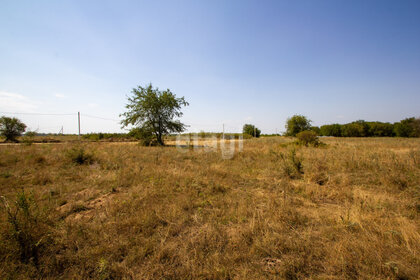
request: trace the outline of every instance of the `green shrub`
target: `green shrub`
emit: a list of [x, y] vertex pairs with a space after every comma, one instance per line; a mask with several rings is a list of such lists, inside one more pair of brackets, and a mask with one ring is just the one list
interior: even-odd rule
[[22, 142], [27, 145], [31, 145], [34, 141], [35, 135], [36, 137], [36, 132], [32, 131], [27, 131], [29, 132], [26, 132], [24, 136], [22, 138]]
[[282, 170], [285, 175], [292, 179], [299, 179], [304, 174], [303, 167], [302, 158], [297, 156], [295, 148], [292, 148], [287, 155], [282, 153], [280, 153], [281, 165]]
[[316, 147], [320, 145], [320, 143], [319, 139], [317, 135], [314, 131], [301, 131], [303, 132], [299, 132], [296, 136], [299, 144], [307, 146], [312, 146]]
[[7, 200], [2, 196], [3, 204], [7, 214], [7, 223], [8, 227], [4, 233], [3, 239], [4, 237], [3, 245], [5, 250], [9, 252], [9, 257], [16, 258], [23, 263], [27, 264], [29, 263], [37, 266], [41, 251], [50, 243], [50, 228], [46, 221], [46, 217], [38, 208], [32, 195], [27, 195], [23, 190], [17, 194], [14, 206], [10, 206]]
[[140, 139], [139, 144], [142, 146], [157, 146], [161, 145], [156, 141], [158, 140], [151, 138], [146, 138], [144, 139]]
[[26, 125], [16, 118], [12, 118], [3, 116], [0, 119], [0, 135], [6, 138], [6, 141], [14, 142], [18, 142], [17, 137], [21, 135], [25, 131], [26, 127]]
[[157, 142], [156, 138], [151, 130], [145, 127], [137, 127], [132, 129], [131, 129], [129, 133], [128, 134], [129, 136], [139, 140], [139, 144], [143, 146], [157, 146], [158, 144], [158, 140]]
[[253, 136], [248, 134], [243, 134], [243, 139], [249, 139], [253, 138]]
[[70, 160], [74, 163], [79, 164], [77, 165], [90, 164], [94, 162], [94, 157], [92, 153], [87, 153], [83, 147], [74, 147], [67, 151], [67, 155]]

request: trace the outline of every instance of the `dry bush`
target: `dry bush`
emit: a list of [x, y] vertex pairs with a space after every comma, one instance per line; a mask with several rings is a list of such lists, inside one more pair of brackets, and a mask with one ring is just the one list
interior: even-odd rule
[[300, 132], [296, 135], [297, 139], [297, 143], [308, 147], [309, 146], [317, 147], [321, 145], [321, 141], [320, 143], [317, 133], [313, 131], [303, 131], [301, 132]]
[[302, 158], [298, 156], [295, 148], [291, 148], [288, 152], [284, 154], [281, 151], [279, 155], [281, 167], [283, 171], [284, 175], [285, 175], [292, 179], [296, 179], [301, 178], [301, 177], [304, 173], [303, 168]]
[[73, 147], [67, 151], [67, 157], [74, 163], [80, 165], [86, 164], [90, 164], [94, 162], [94, 158], [93, 154], [86, 151], [85, 148], [81, 147]]
[[46, 220], [46, 215], [38, 207], [34, 199], [33, 195], [27, 193], [23, 190], [17, 193], [15, 202], [11, 203], [4, 197], [2, 197], [3, 210], [5, 211], [7, 217], [7, 221], [2, 233], [2, 241], [4, 244], [3, 250], [5, 261], [15, 264], [17, 260], [24, 264], [30, 264], [39, 269], [39, 264], [41, 256], [45, 251], [51, 240], [50, 231], [50, 227]]

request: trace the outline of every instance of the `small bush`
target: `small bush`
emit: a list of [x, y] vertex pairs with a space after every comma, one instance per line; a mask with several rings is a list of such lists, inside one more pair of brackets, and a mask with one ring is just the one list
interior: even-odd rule
[[248, 134], [243, 134], [243, 139], [249, 139], [253, 138], [253, 136]]
[[88, 164], [92, 164], [94, 161], [94, 157], [92, 153], [87, 153], [83, 147], [79, 147], [77, 148], [73, 148], [67, 151], [67, 155], [70, 160], [74, 163], [75, 163], [79, 165]]
[[312, 146], [316, 147], [320, 145], [320, 143], [319, 139], [317, 135], [314, 131], [301, 131], [303, 132], [299, 132], [296, 136], [299, 144], [307, 146]]
[[321, 186], [327, 184], [330, 179], [330, 177], [328, 173], [328, 168], [325, 162], [319, 161], [315, 161], [317, 162], [313, 162], [310, 164], [308, 172], [305, 174], [309, 176], [309, 180]]
[[34, 140], [28, 137], [24, 136], [23, 138], [22, 136], [22, 142], [23, 144], [28, 146], [32, 145], [34, 141], [32, 141]]
[[9, 171], [5, 171], [5, 172], [0, 173], [0, 177], [3, 178], [7, 179], [8, 178], [12, 177], [12, 175]]
[[40, 256], [40, 252], [49, 242], [49, 227], [45, 222], [45, 218], [39, 210], [32, 195], [27, 195], [23, 190], [17, 194], [16, 200], [14, 203], [14, 207], [9, 205], [8, 201], [2, 196], [2, 202], [7, 214], [7, 227], [4, 238], [9, 243], [4, 245], [10, 252], [10, 256], [14, 257], [18, 256], [19, 261], [26, 264], [30, 263], [38, 267], [38, 260]]
[[302, 158], [298, 157], [296, 153], [296, 152], [295, 148], [291, 149], [288, 155], [286, 155], [282, 153], [280, 153], [280, 157], [282, 161], [282, 166], [283, 173], [287, 176], [292, 179], [299, 179], [304, 174], [303, 167]]
[[140, 139], [139, 144], [142, 146], [159, 146], [159, 144], [156, 139], [146, 138], [144, 139]]
[[46, 162], [46, 158], [42, 155], [39, 155], [34, 158], [34, 162], [37, 164], [44, 164]]
[[31, 145], [34, 141], [35, 135], [36, 137], [36, 132], [32, 131], [27, 131], [29, 132], [26, 132], [24, 136], [22, 138], [22, 142], [27, 145]]
[[143, 146], [158, 146], [159, 144], [155, 136], [151, 130], [147, 128], [141, 127], [136, 127], [131, 130], [128, 134], [129, 136], [139, 140], [139, 144]]

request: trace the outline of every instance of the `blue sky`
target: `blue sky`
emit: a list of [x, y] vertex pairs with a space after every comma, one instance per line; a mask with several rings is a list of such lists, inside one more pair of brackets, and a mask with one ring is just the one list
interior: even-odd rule
[[[256, 124], [265, 133], [283, 132], [286, 118], [294, 114], [306, 115], [317, 125], [348, 122], [359, 119], [386, 121], [392, 122], [420, 114], [420, 1], [174, 1], [18, 1], [0, 0], [0, 112], [74, 114], [80, 110], [82, 117], [82, 133], [95, 131], [112, 132], [122, 131], [117, 121], [132, 88], [150, 82], [162, 89], [170, 88], [177, 96], [185, 96], [190, 105], [185, 111], [183, 122], [191, 125], [190, 131], [221, 131], [223, 122], [227, 131], [239, 132], [244, 123]], [[64, 132], [75, 133], [77, 129], [76, 115], [17, 115], [32, 129], [37, 129], [41, 132], [57, 132], [64, 125]], [[102, 117], [108, 120], [93, 118], [86, 115]]]

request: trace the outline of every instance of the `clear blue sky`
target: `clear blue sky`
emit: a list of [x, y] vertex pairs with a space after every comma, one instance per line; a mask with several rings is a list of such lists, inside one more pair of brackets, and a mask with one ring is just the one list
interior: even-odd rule
[[[175, 94], [186, 97], [190, 105], [185, 111], [183, 121], [191, 126], [190, 131], [220, 131], [224, 122], [228, 131], [240, 131], [244, 123], [255, 123], [265, 134], [283, 130], [286, 118], [296, 113], [306, 115], [317, 125], [348, 122], [359, 119], [395, 122], [407, 117], [420, 116], [420, 1], [194, 1], [32, 1], [0, 0], [0, 112], [82, 113], [82, 132], [101, 131], [120, 131], [120, 125], [115, 121], [90, 118], [83, 114], [115, 119], [123, 112], [126, 98], [133, 87], [151, 82], [159, 88], [170, 88]], [[65, 132], [77, 132], [76, 116], [56, 116], [18, 115], [33, 129], [55, 132], [63, 125]]]

